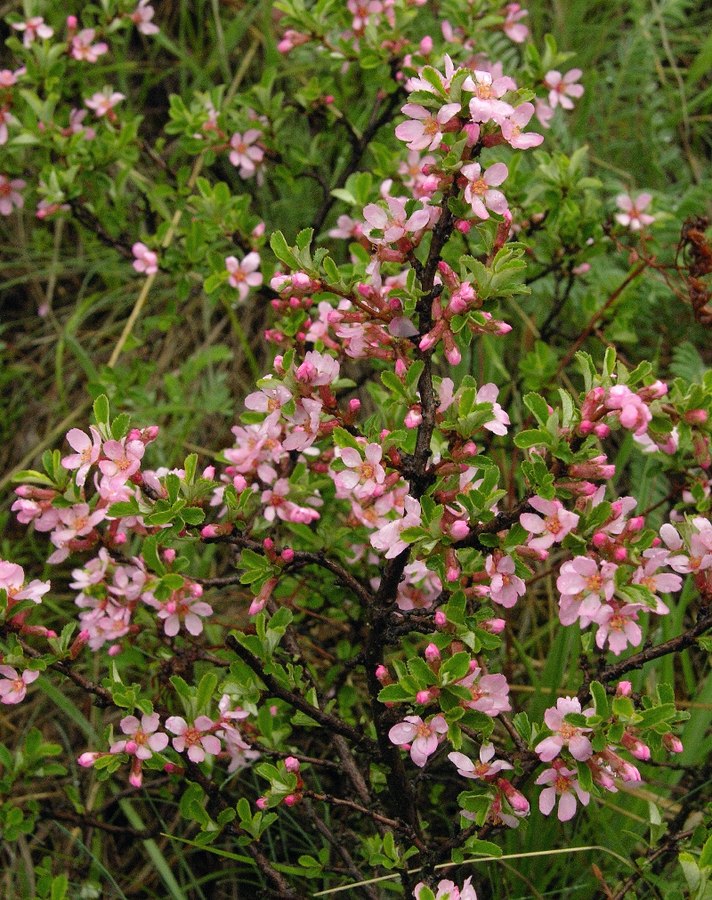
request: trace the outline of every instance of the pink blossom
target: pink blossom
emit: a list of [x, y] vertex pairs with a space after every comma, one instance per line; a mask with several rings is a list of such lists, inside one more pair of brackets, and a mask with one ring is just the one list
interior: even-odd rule
[[655, 217], [647, 213], [643, 212], [649, 205], [652, 200], [652, 195], [648, 193], [641, 193], [635, 199], [631, 195], [621, 194], [616, 197], [616, 203], [618, 208], [623, 211], [615, 215], [615, 220], [632, 231], [637, 231], [655, 221]]
[[503, 556], [489, 555], [485, 563], [485, 569], [490, 578], [489, 595], [492, 601], [506, 608], [512, 608], [516, 603], [519, 597], [525, 595], [526, 587], [524, 581], [515, 574], [515, 564], [513, 559], [507, 555]]
[[568, 821], [574, 816], [576, 809], [576, 797], [586, 807], [590, 800], [590, 794], [581, 788], [575, 771], [567, 768], [561, 761], [557, 760], [552, 767], [540, 774], [535, 783], [550, 785], [541, 792], [539, 799], [539, 808], [543, 815], [548, 815], [552, 812], [558, 796], [558, 817], [560, 821]]
[[105, 86], [101, 92], [94, 93], [89, 99], [85, 99], [85, 104], [88, 108], [93, 110], [97, 118], [103, 117], [112, 113], [115, 106], [125, 98], [125, 95], [119, 92], [115, 92], [111, 87]]
[[360, 498], [368, 498], [373, 496], [377, 485], [381, 485], [385, 480], [385, 470], [381, 464], [382, 448], [379, 444], [371, 443], [364, 448], [365, 460], [355, 448], [347, 447], [338, 449], [337, 454], [346, 466], [346, 470], [334, 474], [334, 479], [337, 487], [345, 491], [355, 491], [356, 496]]
[[217, 755], [221, 749], [221, 742], [215, 735], [210, 733], [214, 726], [213, 720], [206, 716], [200, 716], [196, 718], [193, 724], [189, 725], [182, 717], [172, 716], [165, 721], [166, 728], [176, 736], [172, 740], [173, 747], [177, 752], [182, 753], [187, 749], [188, 758], [195, 763], [199, 763], [205, 760], [206, 754]]
[[256, 129], [248, 129], [244, 134], [237, 132], [233, 134], [230, 140], [231, 151], [229, 155], [230, 162], [236, 167], [241, 178], [246, 179], [255, 175], [257, 167], [262, 161], [264, 157], [264, 150], [255, 143], [262, 138], [262, 133]]
[[402, 518], [389, 522], [380, 528], [370, 536], [370, 543], [376, 549], [382, 551], [387, 559], [392, 559], [407, 549], [408, 544], [400, 538], [400, 534], [407, 528], [421, 525], [421, 509], [420, 504], [415, 498], [409, 496], [405, 497], [405, 514]]
[[[293, 399], [292, 394], [284, 385], [278, 382], [270, 376], [268, 376], [259, 382], [260, 390], [253, 392], [246, 397], [244, 403], [246, 408], [251, 410], [263, 412], [270, 414], [280, 411], [281, 407]], [[275, 386], [270, 386], [269, 381], [275, 381]]]
[[389, 732], [389, 738], [392, 743], [399, 745], [410, 744], [410, 753], [412, 761], [419, 767], [424, 767], [429, 756], [435, 752], [441, 740], [441, 735], [447, 734], [448, 728], [447, 723], [442, 715], [435, 715], [427, 724], [418, 716], [406, 716], [405, 720], [393, 726]]
[[154, 9], [150, 4], [150, 0], [139, 0], [137, 8], [130, 14], [130, 18], [137, 27], [139, 32], [145, 35], [151, 35], [157, 33], [159, 30], [158, 26], [151, 21], [155, 13]]
[[502, 712], [511, 711], [511, 705], [509, 699], [509, 686], [504, 675], [500, 674], [482, 675], [480, 668], [475, 665], [471, 672], [456, 684], [470, 689], [471, 700], [463, 701], [464, 706], [482, 712], [494, 718]]
[[63, 467], [69, 470], [77, 469], [76, 482], [79, 487], [83, 487], [90, 467], [98, 461], [101, 451], [102, 438], [95, 426], [90, 426], [90, 437], [78, 428], [71, 428], [67, 434], [67, 441], [75, 453], [62, 458], [61, 463]]
[[128, 738], [115, 742], [110, 749], [110, 753], [114, 754], [124, 752], [135, 756], [141, 760], [147, 760], [156, 752], [162, 752], [166, 747], [169, 740], [168, 735], [157, 731], [160, 721], [158, 712], [150, 715], [143, 715], [140, 722], [134, 715], [125, 716], [120, 722], [121, 731]]
[[7, 141], [9, 137], [8, 125], [17, 123], [17, 119], [10, 113], [8, 107], [0, 107], [0, 146], [3, 146]]
[[295, 372], [296, 379], [302, 383], [317, 387], [333, 384], [339, 378], [340, 364], [332, 355], [311, 350], [306, 353], [303, 361], [297, 368]]
[[[329, 237], [348, 240], [357, 239], [362, 235], [362, 223], [354, 219], [347, 215], [343, 214], [337, 218], [337, 226], [328, 231]], [[328, 308], [332, 309], [330, 303]]]
[[[558, 699], [555, 707], [548, 708], [545, 712], [544, 719], [547, 726], [554, 734], [544, 739], [536, 745], [535, 751], [543, 762], [548, 762], [552, 760], [566, 747], [574, 758], [580, 761], [588, 759], [594, 752], [590, 741], [583, 732], [591, 732], [590, 728], [571, 725], [564, 721], [566, 715], [571, 713], [582, 714], [580, 701], [576, 698], [564, 697]], [[583, 715], [589, 716], [595, 713], [593, 709], [583, 710]]]
[[39, 677], [40, 672], [27, 669], [20, 676], [14, 668], [4, 665], [0, 665], [0, 675], [4, 676], [0, 683], [0, 702], [7, 705], [12, 705], [20, 703], [26, 696], [27, 686], [35, 681]]
[[560, 622], [565, 625], [570, 625], [578, 618], [582, 627], [586, 627], [600, 608], [603, 601], [610, 601], [615, 591], [614, 575], [618, 567], [615, 563], [605, 562], [600, 565], [593, 559], [580, 556], [562, 565], [556, 584], [560, 594]]
[[489, 383], [482, 386], [477, 392], [476, 399], [478, 404], [490, 403], [493, 408], [494, 419], [484, 423], [483, 427], [493, 433], [501, 436], [506, 435], [510, 420], [508, 415], [497, 401], [499, 388], [493, 383]]
[[96, 34], [95, 29], [90, 28], [82, 30], [71, 39], [71, 54], [74, 59], [93, 63], [98, 60], [99, 56], [105, 54], [108, 50], [108, 45], [103, 42], [93, 43]]
[[422, 560], [415, 560], [404, 567], [403, 576], [398, 586], [396, 601], [399, 609], [405, 611], [416, 609], [429, 609], [440, 594], [442, 590], [442, 584], [438, 575], [429, 569]]
[[646, 403], [638, 394], [634, 393], [625, 385], [615, 385], [608, 390], [604, 400], [604, 404], [606, 408], [615, 412], [622, 426], [633, 431], [635, 435], [640, 435], [647, 431], [648, 424], [652, 419], [652, 415]]
[[99, 467], [102, 473], [112, 479], [117, 478], [122, 482], [126, 481], [139, 470], [145, 450], [145, 444], [139, 440], [128, 440], [124, 437], [121, 441], [113, 440], [106, 441], [103, 445], [103, 453], [106, 458], [99, 461]]
[[484, 123], [492, 120], [499, 124], [503, 119], [512, 115], [513, 109], [511, 105], [499, 99], [508, 91], [517, 87], [511, 78], [507, 77], [494, 78], [490, 72], [475, 70], [463, 83], [462, 90], [475, 94], [469, 103], [469, 108], [472, 120], [476, 123]]
[[11, 27], [18, 31], [23, 32], [23, 43], [25, 47], [29, 47], [36, 38], [47, 39], [51, 38], [54, 33], [53, 29], [44, 23], [44, 19], [38, 16], [34, 16], [23, 22], [17, 23], [11, 23]]
[[[268, 522], [273, 522], [277, 519], [298, 523], [307, 524], [320, 518], [320, 514], [314, 509], [306, 506], [302, 506], [292, 501], [287, 499], [291, 488], [289, 481], [285, 478], [278, 478], [271, 487], [263, 491], [261, 495], [261, 503], [265, 507], [262, 514]], [[321, 505], [321, 500], [314, 496], [310, 501], [315, 505]]]
[[580, 98], [584, 92], [583, 86], [577, 83], [583, 73], [580, 69], [575, 68], [563, 75], [557, 70], [548, 71], [544, 78], [544, 84], [549, 90], [548, 101], [553, 110], [559, 105], [564, 109], [569, 110], [573, 109], [574, 104], [571, 98]]
[[263, 276], [258, 270], [261, 262], [259, 254], [253, 250], [240, 261], [234, 256], [225, 257], [226, 268], [229, 274], [228, 283], [238, 291], [239, 299], [244, 302], [247, 298], [251, 287], [256, 287], [262, 284]]
[[502, 134], [505, 139], [514, 149], [527, 149], [538, 146], [543, 142], [544, 136], [534, 132], [523, 133], [522, 129], [527, 125], [535, 111], [533, 103], [525, 102], [516, 107], [510, 116], [502, 120], [501, 125]]
[[[368, 226], [363, 231], [373, 243], [393, 243], [404, 237], [408, 231], [413, 233], [427, 227], [430, 221], [430, 212], [426, 209], [418, 209], [408, 218], [405, 210], [406, 200], [401, 198], [388, 197], [385, 200], [388, 207], [387, 211], [377, 204], [369, 204], [364, 207], [363, 214]], [[383, 232], [382, 238], [377, 238], [371, 233], [375, 230]]]
[[154, 274], [158, 272], [158, 256], [156, 252], [149, 249], [146, 245], [141, 242], [135, 242], [132, 247], [132, 252], [135, 257], [133, 264], [133, 268], [138, 272], [148, 275]]
[[579, 516], [564, 509], [563, 504], [557, 500], [546, 500], [538, 496], [534, 496], [529, 501], [530, 505], [545, 517], [529, 513], [520, 514], [520, 524], [531, 534], [541, 536], [528, 539], [528, 545], [536, 550], [546, 550], [556, 542], [561, 542], [567, 534], [575, 528], [579, 521]]
[[168, 600], [160, 601], [149, 592], [143, 594], [142, 599], [148, 605], [158, 610], [158, 618], [164, 621], [164, 633], [169, 637], [175, 637], [183, 626], [188, 633], [194, 636], [201, 634], [203, 630], [203, 618], [212, 615], [213, 611], [210, 605], [199, 599], [202, 594], [202, 588], [197, 584], [187, 583], [185, 587], [173, 592]]
[[461, 105], [457, 103], [449, 103], [440, 108], [435, 115], [419, 104], [407, 103], [402, 109], [403, 114], [410, 116], [409, 120], [398, 125], [395, 130], [396, 137], [405, 142], [410, 150], [436, 149], [440, 145], [443, 135], [442, 127], [452, 120], [460, 111]]
[[523, 43], [528, 36], [529, 30], [526, 25], [520, 24], [520, 20], [528, 16], [528, 11], [522, 8], [520, 4], [516, 3], [510, 3], [505, 7], [506, 17], [503, 27], [504, 32], [514, 43]]
[[503, 770], [508, 770], [514, 767], [506, 761], [498, 760], [492, 761], [496, 751], [492, 744], [483, 744], [480, 749], [479, 762], [474, 762], [467, 756], [460, 752], [452, 752], [448, 754], [448, 759], [456, 766], [458, 773], [463, 777], [470, 779], [490, 779]]
[[504, 163], [496, 163], [490, 167], [483, 173], [479, 163], [472, 163], [462, 167], [461, 173], [467, 180], [464, 194], [466, 201], [470, 204], [474, 214], [481, 219], [489, 219], [488, 208], [497, 214], [503, 214], [508, 208], [505, 195], [494, 188], [502, 184], [508, 175], [508, 169]]
[[551, 107], [540, 98], [536, 98], [535, 103], [535, 114], [542, 127], [548, 129], [554, 114], [554, 109]]
[[24, 205], [24, 199], [20, 192], [26, 187], [26, 182], [21, 179], [11, 179], [5, 175], [0, 173], [0, 214], [6, 216], [12, 215], [13, 208], [21, 209]]
[[[476, 892], [471, 883], [471, 876], [464, 880], [462, 890], [452, 881], [448, 879], [444, 879], [439, 882], [436, 889], [435, 900], [477, 900]], [[423, 891], [426, 886], [422, 881], [415, 886], [412, 896], [416, 900], [420, 900]]]
[[0, 590], [4, 590], [7, 595], [9, 607], [23, 600], [30, 600], [37, 604], [42, 603], [42, 598], [50, 589], [50, 582], [41, 582], [35, 579], [25, 586], [25, 576], [23, 568], [18, 564], [0, 559]]
[[89, 535], [98, 523], [106, 519], [106, 510], [98, 508], [91, 512], [89, 505], [85, 503], [79, 503], [67, 508], [59, 509], [60, 524], [52, 537], [58, 541], [58, 545], [64, 544], [78, 537]]
[[641, 607], [637, 604], [616, 605], [608, 605], [602, 606], [592, 619], [599, 626], [596, 635], [596, 645], [602, 649], [607, 641], [611, 652], [618, 656], [629, 644], [634, 647], [639, 646], [642, 640], [642, 632], [640, 627], [637, 623], [637, 617]]

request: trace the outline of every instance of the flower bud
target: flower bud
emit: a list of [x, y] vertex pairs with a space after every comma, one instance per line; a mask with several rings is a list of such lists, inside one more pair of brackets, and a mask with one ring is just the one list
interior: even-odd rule
[[425, 660], [431, 663], [441, 660], [441, 656], [439, 648], [433, 643], [429, 643], [424, 652]]
[[297, 758], [292, 756], [287, 756], [284, 760], [285, 767], [288, 772], [294, 773], [299, 772], [300, 768], [300, 762]]
[[682, 742], [679, 737], [678, 737], [672, 733], [665, 733], [662, 738], [663, 745], [670, 753], [682, 753], [684, 748]]
[[632, 682], [625, 680], [619, 682], [616, 689], [616, 696], [625, 697], [629, 697], [632, 692]]

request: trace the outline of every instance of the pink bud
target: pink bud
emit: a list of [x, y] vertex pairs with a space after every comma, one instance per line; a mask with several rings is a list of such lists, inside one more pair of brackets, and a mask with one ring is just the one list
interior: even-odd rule
[[287, 756], [284, 761], [285, 767], [288, 772], [295, 773], [300, 770], [300, 762], [297, 758], [292, 756]]
[[437, 628], [443, 628], [447, 623], [447, 618], [445, 614], [442, 610], [437, 610], [434, 615], [434, 623]]
[[670, 752], [675, 753], [682, 753], [684, 748], [680, 738], [671, 733], [664, 734], [662, 739], [664, 747]]
[[377, 665], [375, 672], [375, 676], [378, 681], [382, 684], [388, 684], [390, 680], [390, 676], [387, 668], [383, 665]]
[[702, 409], [694, 409], [686, 412], [683, 417], [684, 421], [689, 424], [704, 424], [708, 419], [708, 414], [706, 410]]
[[621, 562], [625, 561], [627, 558], [627, 552], [626, 548], [621, 546], [616, 546], [613, 551], [613, 557], [616, 561]]
[[461, 519], [456, 519], [452, 524], [449, 529], [451, 537], [456, 541], [464, 539], [469, 532], [470, 528], [468, 523]]
[[301, 799], [299, 795], [293, 794], [288, 794], [284, 799], [284, 804], [289, 807], [296, 805], [299, 801]]
[[472, 227], [472, 223], [464, 219], [460, 219], [455, 222], [455, 227], [460, 233], [464, 234], [468, 234]]
[[181, 771], [181, 767], [174, 763], [170, 762], [166, 762], [163, 767], [163, 771], [169, 774], [175, 774]]
[[201, 530], [201, 537], [207, 539], [216, 538], [218, 533], [215, 525], [205, 525]]
[[496, 635], [501, 633], [506, 626], [506, 620], [499, 618], [493, 618], [482, 623], [482, 627], [488, 632]]
[[431, 693], [427, 690], [421, 690], [416, 695], [416, 702], [419, 704], [424, 705], [428, 703], [431, 699]]
[[395, 373], [399, 378], [403, 378], [407, 371], [407, 367], [405, 361], [399, 358], [395, 361]]
[[164, 560], [169, 565], [173, 563], [176, 557], [176, 553], [175, 549], [171, 548], [166, 548], [163, 553]]
[[205, 467], [202, 473], [202, 478], [207, 480], [211, 480], [215, 478], [215, 473], [216, 471], [215, 466], [212, 465]]
[[361, 407], [361, 401], [357, 398], [350, 399], [348, 404], [348, 408], [351, 413], [355, 413], [359, 411]]
[[92, 767], [97, 759], [103, 754], [95, 752], [84, 752], [77, 760], [78, 764], [83, 767]]
[[256, 807], [260, 810], [265, 810], [267, 807], [267, 798], [263, 796], [258, 798], [255, 802]]
[[271, 552], [274, 548], [274, 540], [268, 537], [263, 540], [263, 547], [266, 552]]
[[594, 427], [593, 431], [596, 436], [600, 439], [604, 439], [610, 435], [610, 427], [604, 423], [599, 423]]
[[421, 39], [419, 47], [420, 51], [423, 55], [427, 55], [431, 53], [433, 48], [433, 38], [427, 35]]
[[592, 538], [592, 542], [595, 547], [599, 549], [603, 547], [607, 542], [608, 539], [605, 533], [601, 532], [596, 532]]
[[645, 521], [644, 516], [637, 516], [629, 519], [627, 528], [631, 532], [636, 532], [640, 531], [644, 527]]
[[626, 697], [630, 696], [632, 692], [632, 682], [625, 680], [618, 683], [616, 690], [616, 696]]
[[290, 563], [294, 560], [295, 554], [293, 548], [286, 548], [282, 551], [281, 556], [282, 560], [286, 563]]
[[78, 21], [77, 17], [73, 15], [69, 15], [66, 20], [66, 26], [68, 30], [76, 30], [78, 26]]
[[441, 656], [439, 649], [434, 643], [429, 643], [425, 650], [424, 655], [426, 660], [431, 663], [440, 660]]
[[120, 654], [122, 649], [120, 644], [114, 644], [109, 647], [107, 652], [110, 657], [114, 657]]

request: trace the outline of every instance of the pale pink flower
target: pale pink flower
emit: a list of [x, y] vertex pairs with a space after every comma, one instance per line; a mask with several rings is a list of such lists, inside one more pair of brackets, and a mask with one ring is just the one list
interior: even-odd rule
[[490, 578], [489, 596], [492, 601], [506, 608], [512, 608], [516, 603], [519, 597], [525, 595], [526, 587], [524, 581], [515, 574], [515, 564], [513, 559], [507, 555], [497, 558], [493, 555], [489, 555], [485, 563], [485, 569]]
[[407, 528], [421, 525], [421, 509], [419, 501], [409, 495], [405, 500], [405, 514], [402, 518], [392, 521], [381, 527], [370, 536], [370, 543], [376, 549], [382, 551], [387, 559], [394, 558], [407, 549], [408, 544], [400, 538], [400, 534]]
[[98, 461], [101, 452], [102, 438], [95, 426], [90, 426], [90, 436], [79, 429], [73, 427], [67, 434], [67, 441], [75, 453], [62, 458], [61, 463], [63, 467], [69, 470], [77, 469], [76, 482], [79, 487], [83, 487], [88, 473], [92, 465]]
[[492, 761], [495, 754], [495, 747], [491, 743], [481, 745], [479, 756], [479, 762], [474, 762], [467, 756], [460, 752], [452, 752], [448, 754], [448, 758], [456, 767], [459, 775], [469, 779], [488, 779], [493, 777], [502, 770], [509, 770], [514, 767], [506, 761], [498, 760]]
[[435, 600], [440, 594], [442, 590], [442, 584], [438, 574], [427, 568], [423, 560], [415, 560], [404, 567], [403, 576], [398, 586], [396, 601], [399, 609], [403, 611], [414, 609], [425, 609], [430, 608]]
[[346, 447], [338, 450], [338, 455], [348, 469], [334, 474], [334, 480], [338, 487], [346, 491], [355, 491], [357, 498], [367, 498], [373, 496], [377, 485], [381, 485], [385, 480], [385, 470], [381, 464], [382, 448], [379, 444], [371, 443], [364, 448], [365, 460], [356, 448]]
[[244, 134], [237, 132], [232, 135], [230, 142], [232, 149], [229, 155], [230, 162], [236, 167], [241, 178], [246, 179], [254, 176], [257, 168], [264, 158], [264, 150], [255, 143], [262, 137], [262, 133], [256, 129], [248, 129]]
[[607, 640], [610, 649], [617, 657], [629, 644], [634, 647], [639, 646], [642, 640], [642, 632], [640, 627], [637, 623], [637, 619], [641, 606], [637, 604], [628, 604], [621, 606], [617, 603], [613, 605], [603, 605], [592, 619], [599, 626], [596, 635], [596, 645], [602, 650]]
[[158, 618], [164, 621], [164, 633], [169, 637], [175, 637], [183, 626], [188, 633], [194, 636], [201, 634], [203, 630], [203, 618], [212, 615], [212, 607], [207, 603], [199, 599], [202, 593], [202, 588], [196, 584], [192, 584], [188, 589], [184, 588], [173, 592], [168, 600], [160, 601], [149, 592], [143, 594], [142, 599], [146, 604], [158, 610]]
[[396, 137], [405, 142], [409, 150], [437, 149], [443, 137], [443, 131], [442, 127], [452, 120], [460, 111], [461, 105], [457, 103], [444, 104], [435, 115], [419, 104], [407, 103], [402, 109], [403, 113], [411, 118], [407, 121], [399, 124], [395, 130]]
[[172, 716], [167, 719], [165, 723], [167, 729], [177, 736], [172, 739], [173, 748], [180, 753], [187, 751], [188, 758], [195, 763], [199, 763], [205, 760], [206, 754], [217, 755], [221, 749], [220, 740], [210, 732], [215, 723], [207, 716], [200, 716], [196, 718], [193, 724], [189, 725], [182, 717]]
[[295, 376], [298, 381], [315, 387], [333, 384], [338, 379], [340, 370], [340, 363], [331, 355], [312, 350], [306, 353], [303, 362], [295, 369]]
[[489, 383], [482, 386], [477, 392], [476, 399], [478, 404], [490, 403], [493, 408], [494, 419], [484, 423], [483, 427], [493, 433], [502, 436], [507, 434], [507, 427], [510, 423], [510, 418], [497, 401], [498, 394], [499, 390], [494, 383]]
[[4, 676], [0, 683], [0, 702], [7, 705], [12, 705], [20, 703], [26, 697], [27, 686], [35, 681], [40, 675], [39, 671], [24, 670], [21, 676], [14, 668], [0, 664], [0, 675]]
[[5, 174], [0, 174], [0, 214], [6, 216], [11, 215], [14, 208], [21, 209], [24, 205], [24, 199], [20, 192], [26, 187], [26, 182], [21, 179], [10, 179]]
[[137, 272], [149, 275], [154, 274], [158, 272], [158, 256], [156, 252], [149, 249], [146, 245], [141, 242], [135, 242], [132, 247], [132, 252], [135, 258], [133, 263], [133, 267]]
[[556, 542], [561, 542], [567, 534], [577, 526], [579, 521], [579, 516], [566, 510], [561, 502], [557, 500], [546, 500], [538, 496], [533, 496], [528, 503], [543, 516], [529, 513], [520, 514], [520, 523], [530, 534], [541, 535], [534, 538], [529, 538], [528, 545], [536, 550], [546, 550]]
[[412, 761], [421, 768], [427, 763], [428, 757], [436, 751], [443, 735], [447, 735], [448, 727], [447, 723], [442, 715], [435, 715], [426, 723], [418, 716], [406, 716], [405, 720], [393, 726], [389, 732], [389, 740], [396, 745], [410, 744], [410, 753]]
[[558, 798], [558, 817], [560, 821], [568, 821], [574, 816], [576, 809], [576, 797], [582, 805], [587, 806], [590, 800], [590, 794], [581, 788], [575, 771], [567, 768], [558, 760], [553, 766], [540, 774], [535, 783], [550, 785], [541, 792], [539, 799], [539, 808], [543, 815], [549, 815], [552, 811]]
[[130, 14], [130, 18], [137, 27], [139, 32], [145, 35], [151, 35], [157, 33], [159, 30], [158, 26], [151, 21], [155, 13], [154, 9], [150, 4], [150, 0], [139, 0], [137, 8]]
[[655, 216], [643, 212], [649, 205], [652, 200], [652, 195], [648, 193], [641, 193], [635, 199], [631, 195], [621, 194], [616, 197], [616, 203], [618, 207], [622, 212], [616, 214], [615, 218], [617, 222], [633, 231], [637, 231], [655, 221]]
[[[328, 233], [330, 237], [342, 239], [358, 239], [362, 233], [362, 223], [354, 219], [347, 215], [343, 214], [338, 217], [336, 227], [329, 230]], [[328, 308], [332, 309], [330, 303]]]
[[502, 120], [512, 115], [513, 109], [511, 105], [499, 99], [508, 91], [517, 87], [511, 78], [507, 77], [494, 78], [490, 72], [475, 70], [463, 83], [462, 90], [475, 94], [469, 103], [470, 114], [474, 123], [482, 123], [493, 121], [500, 124]]
[[535, 98], [535, 114], [542, 127], [548, 129], [555, 112], [553, 108], [551, 107], [540, 98]]
[[93, 110], [97, 118], [103, 117], [111, 113], [116, 105], [120, 102], [125, 99], [125, 95], [119, 92], [115, 92], [111, 87], [105, 86], [101, 92], [94, 93], [89, 99], [85, 99], [85, 104], [88, 108]]
[[260, 264], [260, 257], [257, 252], [251, 251], [239, 262], [235, 256], [230, 256], [225, 259], [226, 268], [229, 274], [228, 283], [238, 291], [239, 299], [244, 302], [249, 294], [250, 288], [260, 286], [263, 281], [263, 275], [258, 271]]
[[[544, 720], [547, 726], [554, 734], [536, 744], [535, 751], [543, 762], [548, 762], [553, 760], [565, 746], [576, 760], [583, 761], [589, 758], [594, 752], [589, 738], [585, 736], [584, 732], [591, 732], [590, 728], [571, 725], [564, 721], [564, 717], [570, 713], [582, 714], [581, 702], [577, 698], [563, 697], [557, 700], [556, 707], [548, 708], [544, 714]], [[583, 710], [583, 715], [588, 716], [593, 715], [594, 709]]]
[[469, 689], [471, 696], [471, 700], [463, 701], [464, 706], [482, 712], [491, 717], [495, 717], [502, 712], [511, 711], [511, 705], [509, 699], [509, 686], [504, 675], [500, 674], [481, 675], [481, 669], [475, 665], [470, 673], [456, 683]]
[[125, 438], [120, 441], [112, 440], [104, 442], [102, 450], [105, 457], [99, 463], [99, 467], [102, 473], [110, 478], [119, 478], [123, 483], [138, 471], [145, 451], [145, 444], [139, 440], [126, 440]]
[[[389, 197], [386, 200], [388, 211], [376, 204], [369, 204], [364, 207], [363, 214], [368, 226], [363, 231], [373, 243], [393, 243], [404, 237], [407, 232], [414, 233], [427, 227], [430, 221], [430, 211], [424, 208], [417, 210], [408, 218], [405, 209], [406, 201], [402, 198]], [[375, 229], [384, 233], [382, 238], [373, 237], [372, 233]]]
[[267, 383], [274, 380], [272, 376], [268, 376], [259, 382], [261, 386], [259, 390], [248, 395], [245, 399], [244, 403], [246, 408], [251, 410], [263, 412], [271, 414], [280, 410], [282, 406], [292, 400], [292, 393], [282, 384], [277, 382], [273, 387]]
[[[658, 592], [667, 593], [676, 592], [682, 589], [683, 580], [679, 575], [666, 572], [657, 572], [659, 568], [668, 564], [669, 551], [662, 549], [651, 549], [644, 552], [645, 561], [642, 566], [637, 569], [632, 578], [633, 584], [640, 584], [647, 588], [656, 596]], [[658, 604], [654, 611], [659, 614], [666, 614], [669, 609], [656, 597]]]
[[504, 138], [515, 149], [527, 149], [538, 146], [543, 142], [544, 136], [534, 132], [523, 133], [522, 129], [527, 125], [535, 111], [533, 103], [525, 102], [516, 107], [510, 116], [501, 121], [501, 131]]
[[[452, 881], [448, 879], [444, 879], [439, 882], [436, 889], [435, 900], [477, 900], [476, 892], [471, 883], [471, 876], [464, 880], [462, 890]], [[420, 882], [415, 887], [412, 895], [415, 900], [420, 900], [422, 895], [421, 893], [426, 887], [424, 883]]]
[[80, 503], [59, 510], [59, 520], [64, 527], [57, 527], [53, 536], [59, 544], [64, 544], [78, 537], [86, 536], [91, 533], [97, 524], [106, 518], [106, 509], [96, 509], [92, 513], [88, 504]]
[[462, 167], [461, 173], [467, 180], [464, 194], [466, 201], [470, 204], [474, 214], [481, 219], [486, 219], [490, 217], [488, 209], [502, 215], [508, 208], [506, 197], [502, 192], [494, 189], [508, 177], [508, 169], [504, 163], [496, 163], [483, 172], [479, 163], [472, 163]]
[[646, 432], [648, 425], [652, 419], [652, 415], [646, 403], [638, 394], [634, 393], [625, 385], [616, 385], [608, 389], [604, 402], [606, 408], [616, 413], [621, 425], [625, 428], [633, 431], [635, 435], [640, 435]]
[[571, 98], [580, 98], [584, 92], [584, 87], [577, 83], [583, 73], [581, 69], [575, 68], [563, 75], [558, 70], [550, 70], [544, 77], [544, 84], [549, 90], [548, 98], [550, 107], [554, 110], [559, 104], [563, 109], [570, 110], [575, 106]]
[[71, 54], [74, 59], [93, 63], [97, 61], [100, 55], [105, 54], [108, 50], [108, 45], [103, 42], [93, 43], [96, 34], [95, 29], [90, 28], [82, 30], [71, 39]]
[[160, 723], [159, 713], [154, 713], [150, 715], [143, 715], [139, 723], [138, 717], [131, 715], [121, 718], [120, 725], [121, 730], [127, 737], [114, 743], [110, 748], [110, 753], [114, 754], [124, 752], [130, 755], [134, 755], [141, 760], [147, 760], [155, 753], [163, 751], [166, 747], [169, 740], [168, 735], [157, 731]]
[[37, 604], [41, 603], [43, 597], [50, 589], [50, 582], [41, 582], [36, 579], [25, 585], [25, 576], [23, 568], [18, 564], [0, 559], [0, 590], [4, 590], [7, 594], [9, 607], [23, 600], [30, 600]]
[[565, 625], [571, 625], [578, 617], [582, 627], [586, 627], [600, 607], [602, 602], [611, 600], [615, 591], [614, 575], [618, 567], [615, 563], [603, 562], [600, 567], [595, 560], [588, 557], [579, 556], [562, 565], [556, 584], [560, 594], [560, 622]]
[[4, 108], [0, 107], [0, 146], [4, 145], [7, 141], [9, 137], [8, 124], [17, 124], [17, 119], [10, 113], [8, 108]]
[[520, 24], [520, 20], [528, 16], [528, 11], [522, 8], [520, 4], [516, 3], [509, 3], [505, 8], [506, 18], [502, 27], [505, 34], [514, 42], [519, 43], [523, 43], [528, 36], [529, 30], [526, 25]]
[[36, 38], [47, 39], [51, 38], [54, 33], [53, 29], [44, 23], [44, 19], [38, 16], [34, 16], [23, 22], [17, 23], [12, 23], [11, 27], [18, 31], [23, 32], [23, 43], [25, 47], [29, 47]]

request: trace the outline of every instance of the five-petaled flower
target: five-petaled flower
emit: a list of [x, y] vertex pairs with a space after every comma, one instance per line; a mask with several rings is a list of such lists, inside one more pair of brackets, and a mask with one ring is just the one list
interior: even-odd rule
[[228, 274], [228, 283], [238, 291], [240, 301], [246, 300], [252, 287], [256, 287], [262, 284], [263, 276], [259, 271], [260, 257], [257, 252], [251, 251], [240, 261], [234, 256], [225, 257], [225, 263]]
[[442, 715], [435, 715], [426, 723], [420, 716], [406, 716], [403, 721], [393, 726], [389, 732], [389, 738], [391, 742], [399, 746], [408, 745], [412, 761], [421, 768], [425, 766], [429, 756], [435, 752], [442, 738], [448, 731], [447, 723]]
[[13, 667], [2, 665], [0, 668], [0, 675], [3, 677], [0, 681], [0, 702], [7, 705], [12, 705], [20, 703], [26, 695], [27, 686], [35, 681], [39, 677], [40, 672], [27, 669], [20, 675]]

